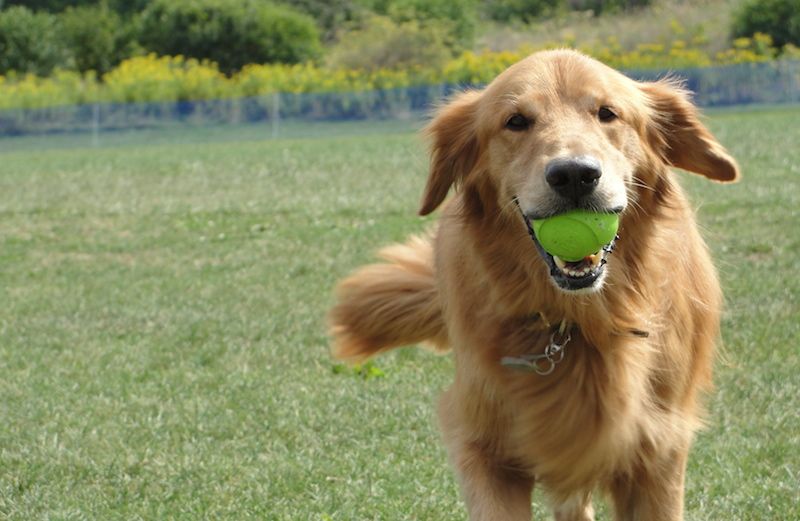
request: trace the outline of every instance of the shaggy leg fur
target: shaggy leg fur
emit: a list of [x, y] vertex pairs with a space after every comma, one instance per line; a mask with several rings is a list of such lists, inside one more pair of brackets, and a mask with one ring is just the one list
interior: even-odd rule
[[683, 519], [683, 505], [684, 477], [687, 458], [687, 450], [676, 450], [667, 458], [662, 459], [657, 467], [647, 470], [641, 469], [633, 475], [615, 481], [611, 488], [611, 492], [618, 521], [679, 521]]
[[442, 395], [439, 404], [439, 415], [440, 425], [452, 464], [460, 481], [460, 489], [468, 511], [470, 521], [530, 521], [532, 515], [531, 498], [534, 482], [532, 478], [498, 459], [490, 447], [482, 445], [474, 440], [466, 433], [453, 416], [454, 405], [452, 389]]
[[462, 493], [467, 506], [470, 521], [530, 521], [532, 516], [531, 495], [534, 483], [532, 479], [522, 476], [515, 472], [505, 470], [489, 458], [477, 447], [463, 446], [459, 448], [452, 447], [455, 465], [460, 479]]

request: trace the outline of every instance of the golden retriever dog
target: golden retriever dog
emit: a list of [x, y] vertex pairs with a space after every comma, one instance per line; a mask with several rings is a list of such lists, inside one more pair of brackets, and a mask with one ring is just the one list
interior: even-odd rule
[[[710, 387], [722, 298], [717, 276], [690, 205], [670, 166], [725, 183], [739, 177], [737, 164], [701, 122], [686, 93], [672, 81], [639, 83], [573, 50], [539, 52], [510, 67], [483, 90], [461, 93], [439, 111], [427, 129], [432, 145], [430, 174], [421, 200], [421, 215], [435, 211], [454, 187], [433, 234], [382, 250], [385, 263], [365, 266], [340, 283], [329, 318], [336, 356], [355, 361], [397, 346], [420, 343], [453, 350], [456, 372], [453, 385], [443, 394], [438, 408], [441, 429], [471, 520], [530, 520], [532, 487], [539, 484], [551, 500], [556, 520], [593, 520], [592, 493], [608, 494], [618, 520], [678, 520], [683, 518], [684, 472], [694, 432], [701, 426], [700, 394]], [[530, 231], [530, 222], [576, 209], [619, 214], [618, 238], [579, 262], [566, 262], [545, 252]]]

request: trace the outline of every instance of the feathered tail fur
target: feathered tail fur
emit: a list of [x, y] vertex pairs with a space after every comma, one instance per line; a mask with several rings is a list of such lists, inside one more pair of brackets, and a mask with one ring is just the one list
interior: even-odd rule
[[383, 351], [400, 346], [424, 342], [440, 350], [447, 349], [447, 335], [442, 313], [440, 297], [435, 282], [432, 244], [429, 237], [411, 237], [407, 243], [392, 245], [381, 250], [378, 255], [387, 262], [363, 266], [341, 282], [336, 289], [337, 302], [330, 312], [328, 318], [333, 339], [333, 354], [338, 358], [356, 361], [365, 359]]

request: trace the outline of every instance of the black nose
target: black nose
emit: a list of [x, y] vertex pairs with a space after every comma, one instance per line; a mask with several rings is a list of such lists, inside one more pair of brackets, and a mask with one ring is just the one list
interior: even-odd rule
[[545, 177], [548, 184], [560, 195], [571, 200], [576, 201], [583, 197], [592, 193], [598, 185], [602, 173], [599, 161], [592, 156], [578, 156], [576, 157], [554, 159], [547, 164], [545, 171]]

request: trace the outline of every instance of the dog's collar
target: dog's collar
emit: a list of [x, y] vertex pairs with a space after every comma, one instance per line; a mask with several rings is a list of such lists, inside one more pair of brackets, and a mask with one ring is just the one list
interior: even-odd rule
[[571, 339], [571, 329], [566, 320], [562, 320], [559, 326], [552, 331], [549, 342], [542, 353], [524, 355], [519, 357], [503, 357], [500, 362], [502, 366], [521, 371], [530, 372], [534, 372], [541, 376], [545, 376], [550, 374], [554, 371], [557, 364], [564, 360], [565, 352], [565, 348]]
[[[572, 340], [571, 332], [574, 326], [568, 325], [566, 319], [561, 321], [560, 325], [552, 330], [548, 344], [541, 353], [523, 355], [518, 357], [507, 356], [502, 358], [500, 362], [502, 366], [512, 369], [525, 372], [533, 372], [542, 376], [547, 376], [555, 370], [556, 365], [564, 360], [566, 346]], [[651, 333], [638, 329], [628, 329], [627, 334], [640, 338], [648, 338]]]

